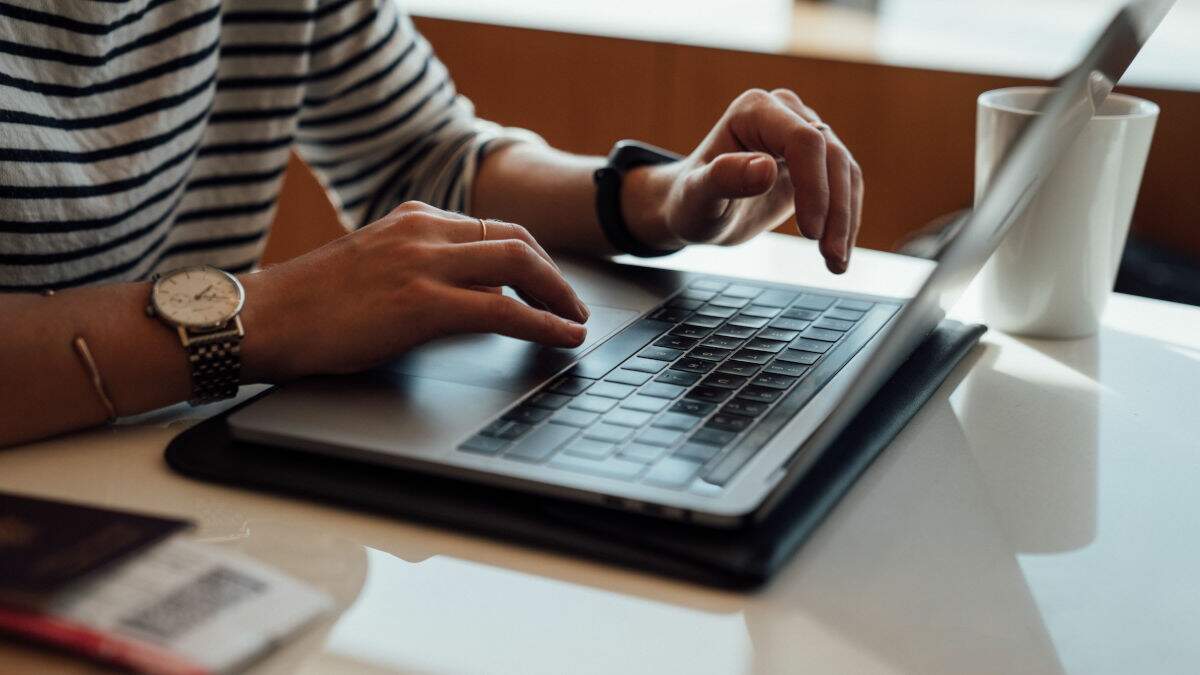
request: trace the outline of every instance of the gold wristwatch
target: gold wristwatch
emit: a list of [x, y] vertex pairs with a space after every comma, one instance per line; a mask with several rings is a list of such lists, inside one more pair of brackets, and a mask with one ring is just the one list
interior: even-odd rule
[[155, 276], [146, 313], [176, 330], [187, 354], [191, 371], [192, 389], [191, 405], [198, 405], [235, 397], [240, 381], [240, 348], [244, 330], [239, 316], [245, 300], [245, 290], [235, 276], [212, 266], [190, 266]]

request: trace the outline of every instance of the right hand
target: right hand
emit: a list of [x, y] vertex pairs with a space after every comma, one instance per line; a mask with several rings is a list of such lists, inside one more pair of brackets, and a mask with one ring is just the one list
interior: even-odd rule
[[[374, 223], [289, 262], [241, 278], [248, 294], [242, 317], [246, 328], [242, 357], [247, 381], [281, 381], [308, 374], [354, 372], [376, 365], [432, 339], [458, 333], [495, 333], [558, 347], [576, 347], [585, 340], [588, 311], [549, 256], [522, 226], [488, 220], [486, 241], [480, 241], [481, 227], [477, 219], [409, 201]], [[498, 293], [502, 286], [510, 286], [537, 308]]]

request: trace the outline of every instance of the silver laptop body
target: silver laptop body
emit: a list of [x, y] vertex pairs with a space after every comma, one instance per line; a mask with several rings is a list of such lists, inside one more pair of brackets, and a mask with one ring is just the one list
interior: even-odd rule
[[[1144, 0], [1122, 8], [1079, 66], [1058, 81], [1059, 88], [1016, 141], [973, 212], [955, 226], [917, 296], [902, 300], [597, 262], [561, 261], [564, 274], [592, 310], [588, 341], [575, 350], [554, 350], [493, 335], [464, 336], [426, 345], [383, 367], [352, 376], [310, 378], [285, 385], [231, 415], [229, 423], [235, 438], [519, 489], [720, 527], [730, 527], [764, 516], [952, 307], [1061, 156], [1110, 92], [1174, 1]], [[730, 361], [738, 353], [751, 362]], [[765, 351], [747, 350], [750, 341]]]

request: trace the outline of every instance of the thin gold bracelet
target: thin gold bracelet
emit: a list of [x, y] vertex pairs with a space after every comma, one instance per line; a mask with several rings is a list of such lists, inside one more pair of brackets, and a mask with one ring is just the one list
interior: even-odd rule
[[[108, 414], [106, 423], [111, 425], [117, 420], [118, 416], [114, 405], [106, 390], [102, 377], [85, 339], [81, 336], [76, 336], [72, 343], [75, 350], [88, 373], [95, 391]], [[41, 292], [46, 297], [55, 296], [55, 291], [51, 289], [46, 289]]]
[[117, 419], [117, 413], [114, 405], [107, 393], [98, 367], [83, 336], [76, 336], [73, 341], [74, 348], [84, 366], [90, 376], [93, 388], [108, 414], [106, 424], [113, 424]]

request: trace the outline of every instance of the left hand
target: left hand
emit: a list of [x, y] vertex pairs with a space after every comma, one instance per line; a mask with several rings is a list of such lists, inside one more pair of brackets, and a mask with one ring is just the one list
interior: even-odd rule
[[624, 216], [636, 234], [665, 248], [686, 243], [737, 244], [784, 223], [794, 212], [801, 235], [820, 241], [820, 251], [830, 272], [844, 273], [860, 227], [864, 185], [861, 169], [839, 138], [792, 90], [780, 89], [769, 92], [755, 88], [737, 97], [705, 139], [681, 162], [645, 167], [629, 172], [622, 190]]

